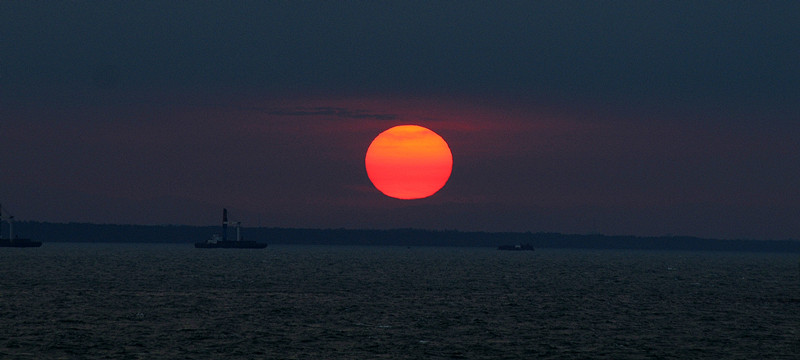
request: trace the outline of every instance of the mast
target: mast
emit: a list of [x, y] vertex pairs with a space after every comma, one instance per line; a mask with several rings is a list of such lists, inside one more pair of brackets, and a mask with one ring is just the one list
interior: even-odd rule
[[222, 233], [223, 237], [223, 241], [226, 241], [227, 239], [227, 230], [228, 222], [227, 213], [227, 209], [225, 208], [223, 208], [223, 223], [222, 227], [223, 227]]
[[11, 215], [6, 212], [6, 216], [3, 215], [4, 213], [0, 204], [0, 238], [2, 238], [2, 223], [4, 219], [9, 225], [9, 241], [13, 241], [14, 237], [13, 232], [13, 222], [14, 216]]

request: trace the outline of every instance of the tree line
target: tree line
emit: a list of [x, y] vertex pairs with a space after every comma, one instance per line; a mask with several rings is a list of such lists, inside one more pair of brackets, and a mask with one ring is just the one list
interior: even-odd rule
[[[713, 239], [684, 236], [661, 236], [657, 237], [617, 236], [598, 234], [569, 234], [538, 232], [469, 232], [453, 230], [394, 229], [384, 230], [362, 229], [311, 229], [259, 227], [241, 229], [243, 238], [272, 244], [319, 245], [442, 246], [495, 247], [502, 245], [531, 244], [536, 248], [616, 249], [711, 251], [786, 252], [800, 253], [800, 240]], [[186, 244], [205, 241], [214, 233], [221, 233], [221, 226], [149, 225], [130, 225], [23, 221], [15, 223], [15, 235], [45, 242], [124, 243], [163, 243]], [[235, 239], [235, 229], [228, 229], [228, 239]]]

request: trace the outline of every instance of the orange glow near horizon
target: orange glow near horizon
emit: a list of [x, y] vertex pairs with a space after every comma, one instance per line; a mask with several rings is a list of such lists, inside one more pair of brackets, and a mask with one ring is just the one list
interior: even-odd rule
[[366, 153], [365, 162], [367, 174], [374, 186], [385, 195], [400, 199], [418, 199], [431, 196], [443, 187], [450, 177], [453, 162], [450, 148], [441, 136], [426, 128], [415, 125], [403, 125], [393, 127], [379, 134], [371, 143]]

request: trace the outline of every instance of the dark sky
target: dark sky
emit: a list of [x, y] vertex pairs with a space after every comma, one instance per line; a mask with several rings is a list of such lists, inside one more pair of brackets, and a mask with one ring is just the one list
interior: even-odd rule
[[[672, 234], [728, 238], [800, 238], [800, 3], [793, 1], [593, 1], [579, 2], [361, 1], [220, 2], [104, 1], [93, 2], [5, 1], [0, 2], [0, 202], [20, 219], [61, 222], [215, 225], [223, 205], [246, 226], [337, 228], [406, 228], [654, 235]], [[364, 155], [372, 139], [383, 130], [399, 124], [418, 124], [434, 130], [449, 143], [454, 157], [453, 174], [444, 189], [428, 199], [406, 201], [385, 197], [371, 185], [364, 169]]]

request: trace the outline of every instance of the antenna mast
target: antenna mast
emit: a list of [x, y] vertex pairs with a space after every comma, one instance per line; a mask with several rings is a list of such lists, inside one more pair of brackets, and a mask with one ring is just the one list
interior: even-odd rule
[[4, 219], [9, 225], [9, 240], [13, 241], [14, 237], [13, 232], [13, 222], [14, 216], [5, 211], [3, 211], [1, 204], [0, 207], [0, 238], [2, 238], [2, 223]]
[[223, 241], [226, 241], [227, 239], [227, 230], [228, 222], [227, 213], [227, 209], [225, 208], [223, 208], [223, 223], [222, 228], [223, 226], [223, 231], [222, 237], [223, 235]]

